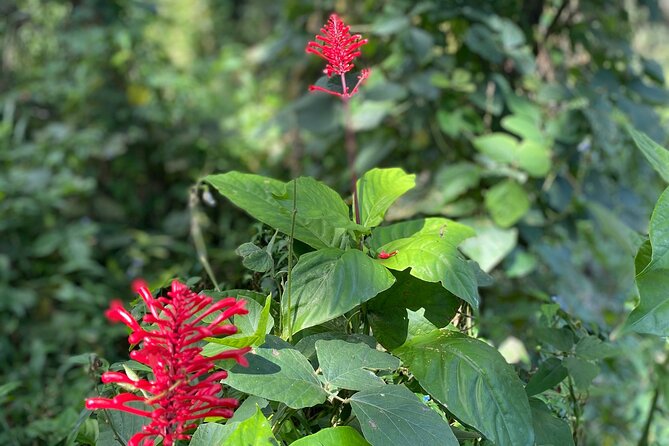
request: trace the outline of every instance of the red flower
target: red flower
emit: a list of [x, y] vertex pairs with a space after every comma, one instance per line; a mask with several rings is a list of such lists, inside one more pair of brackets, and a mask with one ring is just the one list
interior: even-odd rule
[[340, 75], [342, 84], [342, 93], [313, 85], [309, 87], [310, 91], [320, 91], [346, 98], [353, 96], [358, 90], [359, 85], [369, 76], [369, 69], [363, 69], [358, 77], [356, 85], [349, 92], [345, 75], [354, 67], [353, 60], [361, 54], [360, 48], [369, 41], [358, 34], [350, 35], [350, 27], [345, 24], [338, 15], [332, 14], [327, 22], [321, 30], [321, 35], [314, 36], [317, 41], [310, 41], [305, 48], [306, 52], [317, 55], [328, 61], [324, 73], [329, 77]]
[[[219, 381], [227, 377], [227, 372], [222, 370], [212, 373], [215, 361], [232, 358], [242, 365], [249, 365], [244, 356], [251, 347], [226, 351], [211, 357], [204, 357], [197, 343], [207, 337], [234, 334], [238, 330], [233, 324], [222, 325], [230, 316], [247, 314], [244, 301], [230, 297], [214, 302], [211, 297], [194, 293], [175, 279], [166, 297], [153, 297], [145, 283], [139, 281], [134, 284], [134, 289], [143, 298], [149, 311], [143, 318], [144, 323], [155, 325], [156, 329], [150, 330], [144, 329], [119, 301], [113, 301], [105, 315], [113, 322], [124, 322], [132, 331], [128, 338], [130, 344], [142, 343], [140, 348], [129, 353], [131, 358], [150, 367], [154, 376], [153, 380], [134, 379], [121, 372], [107, 372], [102, 375], [102, 382], [129, 385], [142, 392], [143, 396], [132, 393], [122, 393], [113, 398], [88, 398], [85, 405], [89, 409], [114, 409], [151, 418], [151, 422], [129, 440], [128, 446], [154, 446], [153, 437], [162, 437], [164, 446], [173, 446], [176, 440], [191, 438], [185, 432], [196, 427], [195, 420], [206, 417], [215, 416], [230, 418], [238, 404], [236, 399], [219, 397], [222, 387]], [[205, 317], [215, 315], [212, 321], [204, 325], [198, 325]], [[141, 402], [149, 408], [133, 407], [127, 403]]]
[[381, 259], [387, 259], [397, 255], [398, 251], [396, 250], [389, 253], [383, 250], [378, 254], [378, 258]]

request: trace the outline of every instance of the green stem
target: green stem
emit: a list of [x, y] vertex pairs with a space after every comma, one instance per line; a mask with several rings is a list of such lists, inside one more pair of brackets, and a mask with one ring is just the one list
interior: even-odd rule
[[190, 188], [189, 207], [191, 223], [189, 227], [198, 258], [209, 278], [212, 282], [216, 291], [220, 291], [218, 284], [208, 259], [206, 246], [199, 222], [199, 214], [200, 212], [198, 207], [199, 201], [198, 195], [199, 183]]
[[293, 257], [294, 236], [297, 210], [296, 206], [297, 198], [297, 182], [296, 178], [293, 182], [293, 199], [291, 221], [291, 227], [289, 239], [288, 269], [287, 284], [287, 309], [282, 326], [287, 323], [288, 333], [288, 342], [292, 342], [292, 331], [291, 308], [292, 301], [291, 301]]
[[361, 223], [358, 192], [357, 187], [357, 174], [355, 165], [357, 152], [357, 146], [355, 137], [355, 133], [352, 126], [352, 116], [350, 106], [349, 98], [344, 98], [342, 99], [345, 122], [345, 144], [348, 164], [351, 180], [351, 187], [353, 198], [354, 216], [356, 224], [360, 224]]
[[653, 419], [658, 403], [660, 394], [659, 381], [656, 386], [647, 418], [642, 433], [641, 437], [638, 443], [638, 446], [648, 446], [648, 440]]

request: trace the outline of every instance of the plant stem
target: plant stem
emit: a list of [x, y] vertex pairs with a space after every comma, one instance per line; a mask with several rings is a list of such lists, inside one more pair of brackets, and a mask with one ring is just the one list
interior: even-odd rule
[[657, 406], [660, 394], [659, 381], [656, 386], [647, 418], [642, 433], [641, 437], [638, 443], [638, 446], [648, 446], [648, 439], [654, 415], [656, 411]]
[[219, 286], [209, 262], [206, 248], [199, 221], [199, 214], [200, 212], [198, 208], [199, 200], [198, 195], [199, 183], [191, 187], [189, 200], [190, 222], [190, 229], [191, 235], [196, 251], [199, 260], [213, 284], [216, 291], [220, 291]]
[[357, 147], [355, 135], [352, 125], [352, 119], [349, 98], [342, 98], [344, 116], [345, 120], [344, 126], [345, 128], [345, 145], [349, 170], [351, 179], [351, 188], [353, 196], [353, 202], [355, 222], [359, 225], [361, 222], [359, 204], [359, 200], [357, 188], [357, 175], [355, 166], [357, 151]]
[[288, 331], [288, 342], [292, 342], [292, 323], [290, 315], [291, 315], [291, 298], [292, 280], [293, 258], [293, 250], [295, 226], [297, 210], [296, 206], [297, 196], [297, 182], [296, 178], [293, 182], [293, 199], [291, 221], [291, 228], [289, 240], [288, 268], [287, 285], [287, 310], [282, 326], [287, 323]]

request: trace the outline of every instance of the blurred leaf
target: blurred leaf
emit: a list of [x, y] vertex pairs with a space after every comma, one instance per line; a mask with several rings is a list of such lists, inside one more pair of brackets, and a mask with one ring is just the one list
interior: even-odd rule
[[567, 377], [568, 371], [562, 364], [561, 360], [552, 356], [542, 363], [526, 385], [525, 390], [528, 396], [536, 395], [553, 388]]
[[631, 128], [628, 129], [628, 130], [633, 140], [638, 148], [644, 155], [655, 171], [659, 173], [662, 178], [667, 182], [669, 182], [669, 151], [655, 142], [643, 133]]
[[530, 207], [530, 201], [524, 189], [513, 180], [507, 180], [497, 184], [486, 192], [485, 197], [485, 204], [493, 220], [502, 228], [506, 228], [513, 225], [525, 215]]
[[479, 185], [481, 174], [481, 168], [473, 163], [463, 162], [449, 165], [441, 169], [436, 173], [434, 183], [442, 198], [444, 203], [449, 203], [460, 196], [468, 190]]
[[466, 240], [462, 243], [461, 248], [462, 252], [477, 263], [483, 271], [489, 272], [496, 266], [516, 247], [518, 235], [517, 229], [502, 229], [494, 225], [490, 220], [484, 219], [479, 219], [475, 220], [461, 221], [476, 230], [476, 236]]
[[575, 348], [575, 354], [583, 359], [594, 360], [598, 360], [613, 356], [618, 354], [619, 350], [614, 346], [609, 343], [603, 341], [595, 336], [589, 335], [580, 339]]

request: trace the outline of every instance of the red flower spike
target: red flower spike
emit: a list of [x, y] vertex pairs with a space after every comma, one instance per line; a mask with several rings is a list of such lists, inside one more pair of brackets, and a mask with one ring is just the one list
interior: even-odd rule
[[[153, 370], [153, 380], [135, 379], [121, 372], [107, 372], [102, 375], [102, 382], [130, 385], [150, 396], [142, 396], [131, 393], [122, 393], [111, 399], [99, 397], [86, 399], [86, 407], [91, 410], [100, 409], [121, 410], [132, 414], [151, 418], [151, 422], [129, 440], [128, 446], [152, 446], [156, 437], [162, 437], [163, 446], [173, 446], [177, 440], [187, 440], [191, 436], [185, 433], [196, 426], [193, 421], [204, 417], [219, 416], [230, 418], [238, 404], [236, 399], [218, 397], [222, 389], [220, 381], [228, 376], [226, 371], [212, 372], [215, 362], [221, 359], [232, 359], [244, 366], [249, 365], [244, 356], [251, 347], [225, 351], [211, 357], [204, 357], [197, 343], [206, 337], [223, 334], [233, 334], [238, 329], [233, 325], [220, 325], [233, 315], [247, 314], [244, 301], [231, 298], [223, 299], [215, 303], [211, 297], [194, 293], [179, 281], [174, 281], [166, 297], [153, 297], [144, 281], [135, 281], [133, 285], [134, 290], [141, 296], [150, 312], [144, 316], [143, 322], [157, 326], [150, 330], [143, 329], [135, 318], [117, 301], [113, 301], [105, 315], [113, 322], [122, 322], [132, 330], [128, 341], [133, 344], [141, 342], [140, 348], [129, 353], [132, 358], [148, 366]], [[205, 325], [198, 325], [204, 317], [215, 314], [213, 322]], [[146, 408], [136, 408], [127, 403], [141, 402]]]
[[309, 41], [305, 49], [307, 53], [314, 54], [328, 61], [324, 72], [329, 78], [335, 75], [341, 76], [342, 93], [314, 85], [309, 87], [309, 91], [320, 91], [347, 99], [356, 94], [361, 83], [368, 78], [370, 73], [369, 69], [363, 69], [357, 79], [356, 85], [350, 91], [347, 85], [345, 74], [354, 68], [353, 60], [361, 54], [361, 47], [369, 41], [358, 34], [351, 35], [349, 26], [344, 23], [338, 15], [332, 14], [326, 24], [321, 29], [321, 34], [315, 36], [315, 41]]

